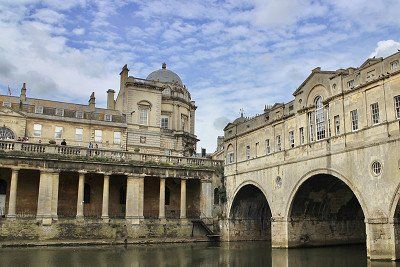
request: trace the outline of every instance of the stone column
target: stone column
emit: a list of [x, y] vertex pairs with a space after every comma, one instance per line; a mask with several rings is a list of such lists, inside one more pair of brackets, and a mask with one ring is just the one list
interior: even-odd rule
[[212, 208], [213, 196], [212, 198], [213, 193], [211, 180], [201, 180], [201, 184], [200, 203], [200, 217], [203, 218], [212, 218]]
[[38, 195], [37, 212], [37, 219], [41, 220], [43, 225], [51, 225], [52, 221], [53, 194], [53, 184], [54, 176], [58, 176], [58, 172], [54, 172], [53, 170], [41, 170], [40, 172], [39, 191]]
[[166, 177], [160, 177], [160, 183], [159, 200], [159, 219], [164, 220], [165, 218], [165, 181]]
[[52, 196], [51, 211], [52, 219], [57, 220], [58, 220], [58, 200], [59, 182], [59, 172], [55, 173], [54, 173], [52, 177]]
[[288, 223], [287, 218], [281, 217], [272, 217], [271, 220], [271, 244], [273, 248], [287, 248], [289, 244], [288, 231]]
[[15, 218], [16, 216], [16, 205], [17, 195], [18, 175], [19, 169], [15, 168], [14, 167], [11, 171], [11, 181], [10, 186], [9, 201], [9, 205], [8, 209], [7, 218]]
[[78, 192], [77, 201], [77, 212], [76, 219], [81, 220], [85, 219], [84, 218], [84, 210], [83, 212], [84, 204], [84, 190], [85, 176], [86, 172], [79, 172]]
[[106, 174], [104, 175], [103, 190], [102, 209], [102, 214], [101, 218], [102, 218], [104, 222], [109, 222], [109, 181], [110, 175]]
[[396, 241], [396, 226], [392, 219], [391, 221], [386, 218], [372, 218], [364, 220], [366, 224], [367, 248], [367, 256], [372, 260], [394, 260], [399, 259], [399, 250], [398, 245]]
[[186, 212], [187, 209], [186, 204], [186, 182], [187, 178], [181, 178], [181, 187], [180, 204], [180, 219], [182, 220], [186, 220], [187, 215]]
[[128, 175], [127, 178], [126, 202], [126, 219], [129, 223], [134, 224], [139, 224], [142, 219], [144, 219], [143, 214], [144, 187], [144, 175]]

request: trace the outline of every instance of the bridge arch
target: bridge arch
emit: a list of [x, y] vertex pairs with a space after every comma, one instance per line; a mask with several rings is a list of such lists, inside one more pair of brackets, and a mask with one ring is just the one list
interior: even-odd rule
[[366, 243], [366, 229], [364, 221], [368, 215], [368, 211], [364, 200], [351, 181], [336, 171], [329, 169], [318, 169], [306, 173], [295, 185], [290, 194], [287, 202], [286, 213], [288, 220], [288, 246], [312, 246], [357, 243]]
[[231, 240], [271, 240], [271, 219], [272, 215], [269, 203], [265, 193], [261, 186], [255, 182], [251, 181], [246, 181], [237, 187], [237, 188], [232, 196], [228, 210], [229, 234]]

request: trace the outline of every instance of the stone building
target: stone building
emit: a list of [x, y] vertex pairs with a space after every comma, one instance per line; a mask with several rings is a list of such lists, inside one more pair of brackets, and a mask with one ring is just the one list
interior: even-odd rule
[[88, 105], [69, 103], [32, 98], [28, 97], [26, 83], [22, 86], [20, 96], [0, 95], [0, 105], [8, 109], [3, 109], [3, 113], [0, 117], [0, 123], [3, 127], [0, 132], [5, 135], [9, 135], [18, 138], [25, 138], [34, 143], [47, 143], [51, 141], [60, 144], [64, 138], [69, 146], [88, 146], [90, 142], [98, 148], [111, 149], [122, 149], [128, 151], [137, 151], [143, 153], [193, 156], [196, 150], [197, 137], [194, 133], [195, 129], [195, 113], [196, 107], [187, 89], [177, 74], [167, 69], [164, 62], [162, 69], [152, 72], [145, 80], [128, 76], [129, 70], [125, 64], [120, 74], [120, 90], [115, 100], [115, 91], [110, 88], [107, 92], [107, 108], [96, 107], [96, 101], [94, 93], [91, 94]]
[[[125, 64], [120, 74], [120, 90], [115, 100], [114, 90], [108, 90], [107, 108], [96, 107], [95, 94], [91, 94], [88, 105], [61, 102], [27, 97], [27, 84], [23, 84], [20, 96], [0, 95], [0, 209], [3, 219], [0, 219], [0, 239], [3, 245], [13, 241], [18, 243], [43, 241], [50, 242], [65, 242], [78, 239], [93, 241], [120, 242], [128, 240], [159, 238], [163, 240], [191, 239], [197, 233], [206, 238], [204, 231], [209, 231], [202, 221], [212, 218], [212, 206], [213, 192], [211, 183], [221, 162], [205, 158], [193, 157], [198, 139], [194, 136], [196, 107], [180, 78], [163, 64], [162, 69], [152, 72], [145, 80], [128, 76], [128, 69]], [[196, 219], [200, 227], [194, 227], [190, 219]]]
[[326, 71], [316, 67], [293, 94], [294, 99], [287, 103], [278, 103], [265, 109], [261, 115], [249, 118], [241, 116], [224, 128], [224, 149], [227, 196], [226, 220], [223, 224], [225, 240], [271, 239], [273, 247], [312, 246], [366, 242], [368, 256], [373, 259], [398, 259], [400, 255], [399, 195], [400, 190], [400, 52], [385, 58], [370, 58], [359, 67]]

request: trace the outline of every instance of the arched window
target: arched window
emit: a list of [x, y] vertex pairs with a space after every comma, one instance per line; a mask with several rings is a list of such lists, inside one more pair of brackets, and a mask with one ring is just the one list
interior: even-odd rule
[[11, 140], [15, 139], [15, 135], [12, 130], [6, 127], [0, 127], [0, 139], [3, 140]]
[[170, 205], [170, 189], [167, 187], [165, 187], [165, 205]]
[[214, 190], [214, 205], [218, 205], [219, 203], [219, 190], [220, 189], [216, 188]]
[[85, 183], [84, 186], [84, 203], [90, 203], [91, 192], [89, 191], [91, 191], [90, 186], [89, 184]]
[[7, 182], [5, 180], [1, 179], [0, 180], [0, 195], [6, 195], [7, 187]]
[[121, 186], [120, 188], [119, 197], [119, 203], [124, 205], [125, 203], [126, 205], [126, 188], [125, 186]]
[[227, 148], [226, 161], [229, 165], [229, 163], [233, 163], [235, 160], [235, 158], [233, 146], [232, 144], [229, 144]]
[[316, 128], [317, 140], [319, 140], [325, 138], [325, 120], [324, 109], [321, 96], [317, 96], [315, 99], [315, 104], [316, 108], [315, 113], [315, 120]]

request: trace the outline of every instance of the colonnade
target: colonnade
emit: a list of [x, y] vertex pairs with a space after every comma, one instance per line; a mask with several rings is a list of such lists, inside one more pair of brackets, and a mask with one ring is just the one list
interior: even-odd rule
[[[54, 170], [40, 170], [39, 188], [36, 218], [42, 221], [43, 226], [51, 224], [53, 220], [57, 220], [58, 195], [60, 171]], [[125, 213], [125, 219], [132, 224], [139, 224], [144, 218], [143, 214], [144, 204], [144, 184], [145, 174], [125, 174], [127, 178]], [[201, 180], [200, 193], [200, 202], [199, 204], [201, 217], [211, 218], [212, 214], [212, 191], [211, 180]], [[6, 217], [10, 219], [16, 218], [16, 204], [18, 200], [17, 193], [18, 183], [23, 182], [18, 180], [19, 176], [19, 168], [12, 168], [11, 176], [8, 211]], [[105, 222], [109, 222], [110, 218], [109, 215], [110, 179], [111, 173], [103, 173], [103, 189], [101, 219]], [[84, 220], [84, 197], [85, 177], [89, 172], [83, 171], [79, 171], [76, 217], [78, 221]], [[186, 201], [187, 197], [186, 188], [188, 177], [180, 178], [180, 214], [179, 218], [184, 221], [187, 220], [187, 205]], [[162, 221], [166, 220], [165, 211], [165, 185], [167, 176], [161, 176], [159, 186], [159, 211], [158, 218]]]

